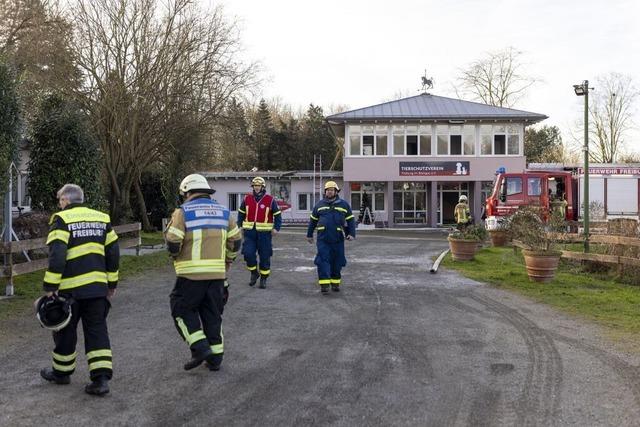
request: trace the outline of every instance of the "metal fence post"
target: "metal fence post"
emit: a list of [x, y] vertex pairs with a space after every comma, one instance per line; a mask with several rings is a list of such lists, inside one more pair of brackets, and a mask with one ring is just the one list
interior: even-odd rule
[[4, 254], [4, 265], [5, 273], [7, 276], [7, 282], [5, 290], [5, 296], [14, 296], [14, 290], [12, 272], [12, 254], [10, 248], [12, 237], [12, 214], [11, 210], [12, 198], [12, 191], [11, 168], [9, 170], [9, 177], [7, 189], [4, 202], [4, 231], [3, 240], [8, 251], [8, 252]]

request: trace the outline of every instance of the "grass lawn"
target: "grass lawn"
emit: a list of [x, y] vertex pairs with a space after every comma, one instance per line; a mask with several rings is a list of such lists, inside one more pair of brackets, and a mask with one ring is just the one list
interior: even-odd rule
[[[14, 284], [15, 296], [11, 298], [0, 300], [0, 321], [8, 316], [23, 312], [31, 309], [33, 301], [39, 296], [43, 294], [42, 287], [42, 282], [44, 274], [44, 270], [39, 271], [14, 277]], [[168, 255], [165, 251], [161, 251], [139, 256], [121, 256], [120, 263], [119, 276], [120, 280], [143, 273], [148, 270], [170, 265], [170, 261]], [[6, 283], [4, 279], [1, 284], [3, 294]]]
[[146, 246], [150, 246], [155, 245], [164, 244], [164, 240], [162, 232], [158, 231], [156, 232], [141, 232], [140, 236], [141, 236], [142, 245]]
[[579, 265], [562, 262], [554, 280], [549, 283], [537, 283], [529, 281], [524, 264], [524, 259], [520, 252], [515, 254], [513, 248], [501, 248], [491, 247], [480, 250], [473, 261], [453, 261], [449, 253], [442, 265], [450, 269], [458, 270], [466, 277], [488, 283], [498, 288], [513, 290], [539, 301], [573, 314], [579, 315], [621, 332], [635, 334], [640, 333], [640, 286], [633, 286], [619, 283], [606, 274], [584, 273]]

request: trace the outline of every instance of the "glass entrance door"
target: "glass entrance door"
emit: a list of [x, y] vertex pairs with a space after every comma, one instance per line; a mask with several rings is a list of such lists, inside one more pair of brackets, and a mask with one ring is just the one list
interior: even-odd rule
[[426, 202], [426, 182], [395, 182], [393, 196], [393, 222], [396, 224], [425, 224], [427, 215]]
[[454, 211], [455, 207], [458, 202], [461, 195], [465, 195], [469, 197], [468, 183], [466, 182], [458, 183], [460, 182], [442, 182], [438, 184], [437, 194], [438, 206], [438, 220], [440, 225], [454, 224], [455, 222]]

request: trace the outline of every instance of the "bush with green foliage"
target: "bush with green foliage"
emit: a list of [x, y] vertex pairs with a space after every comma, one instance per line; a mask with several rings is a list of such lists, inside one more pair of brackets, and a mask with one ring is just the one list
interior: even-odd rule
[[450, 233], [449, 236], [454, 239], [471, 240], [480, 242], [485, 240], [487, 236], [487, 231], [483, 226], [479, 225], [472, 224], [468, 226]]
[[82, 187], [85, 193], [85, 201], [89, 206], [103, 210], [106, 204], [102, 190], [101, 179], [101, 157], [98, 143], [91, 132], [85, 114], [75, 104], [54, 93], [43, 99], [39, 107], [33, 126], [33, 132], [31, 136], [28, 191], [32, 201], [33, 208], [49, 212], [57, 210], [56, 192], [66, 183], [73, 183]]
[[558, 252], [562, 240], [561, 235], [566, 233], [566, 224], [564, 218], [554, 210], [546, 223], [542, 220], [540, 209], [535, 207], [524, 206], [519, 208], [511, 217], [509, 223], [509, 229], [512, 239], [519, 241], [534, 251], [547, 253]]

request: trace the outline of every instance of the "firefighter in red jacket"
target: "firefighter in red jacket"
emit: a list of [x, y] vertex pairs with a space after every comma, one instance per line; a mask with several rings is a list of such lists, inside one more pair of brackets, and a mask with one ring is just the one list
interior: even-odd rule
[[[247, 267], [251, 274], [249, 286], [254, 286], [259, 276], [260, 280], [259, 288], [266, 288], [267, 280], [270, 274], [270, 259], [272, 255], [272, 236], [279, 232], [281, 225], [281, 211], [274, 198], [266, 192], [266, 181], [261, 177], [255, 177], [251, 184], [253, 191], [246, 195], [238, 211], [238, 225], [243, 231], [243, 242], [242, 251]], [[256, 251], [259, 257], [259, 263], [256, 255]]]

